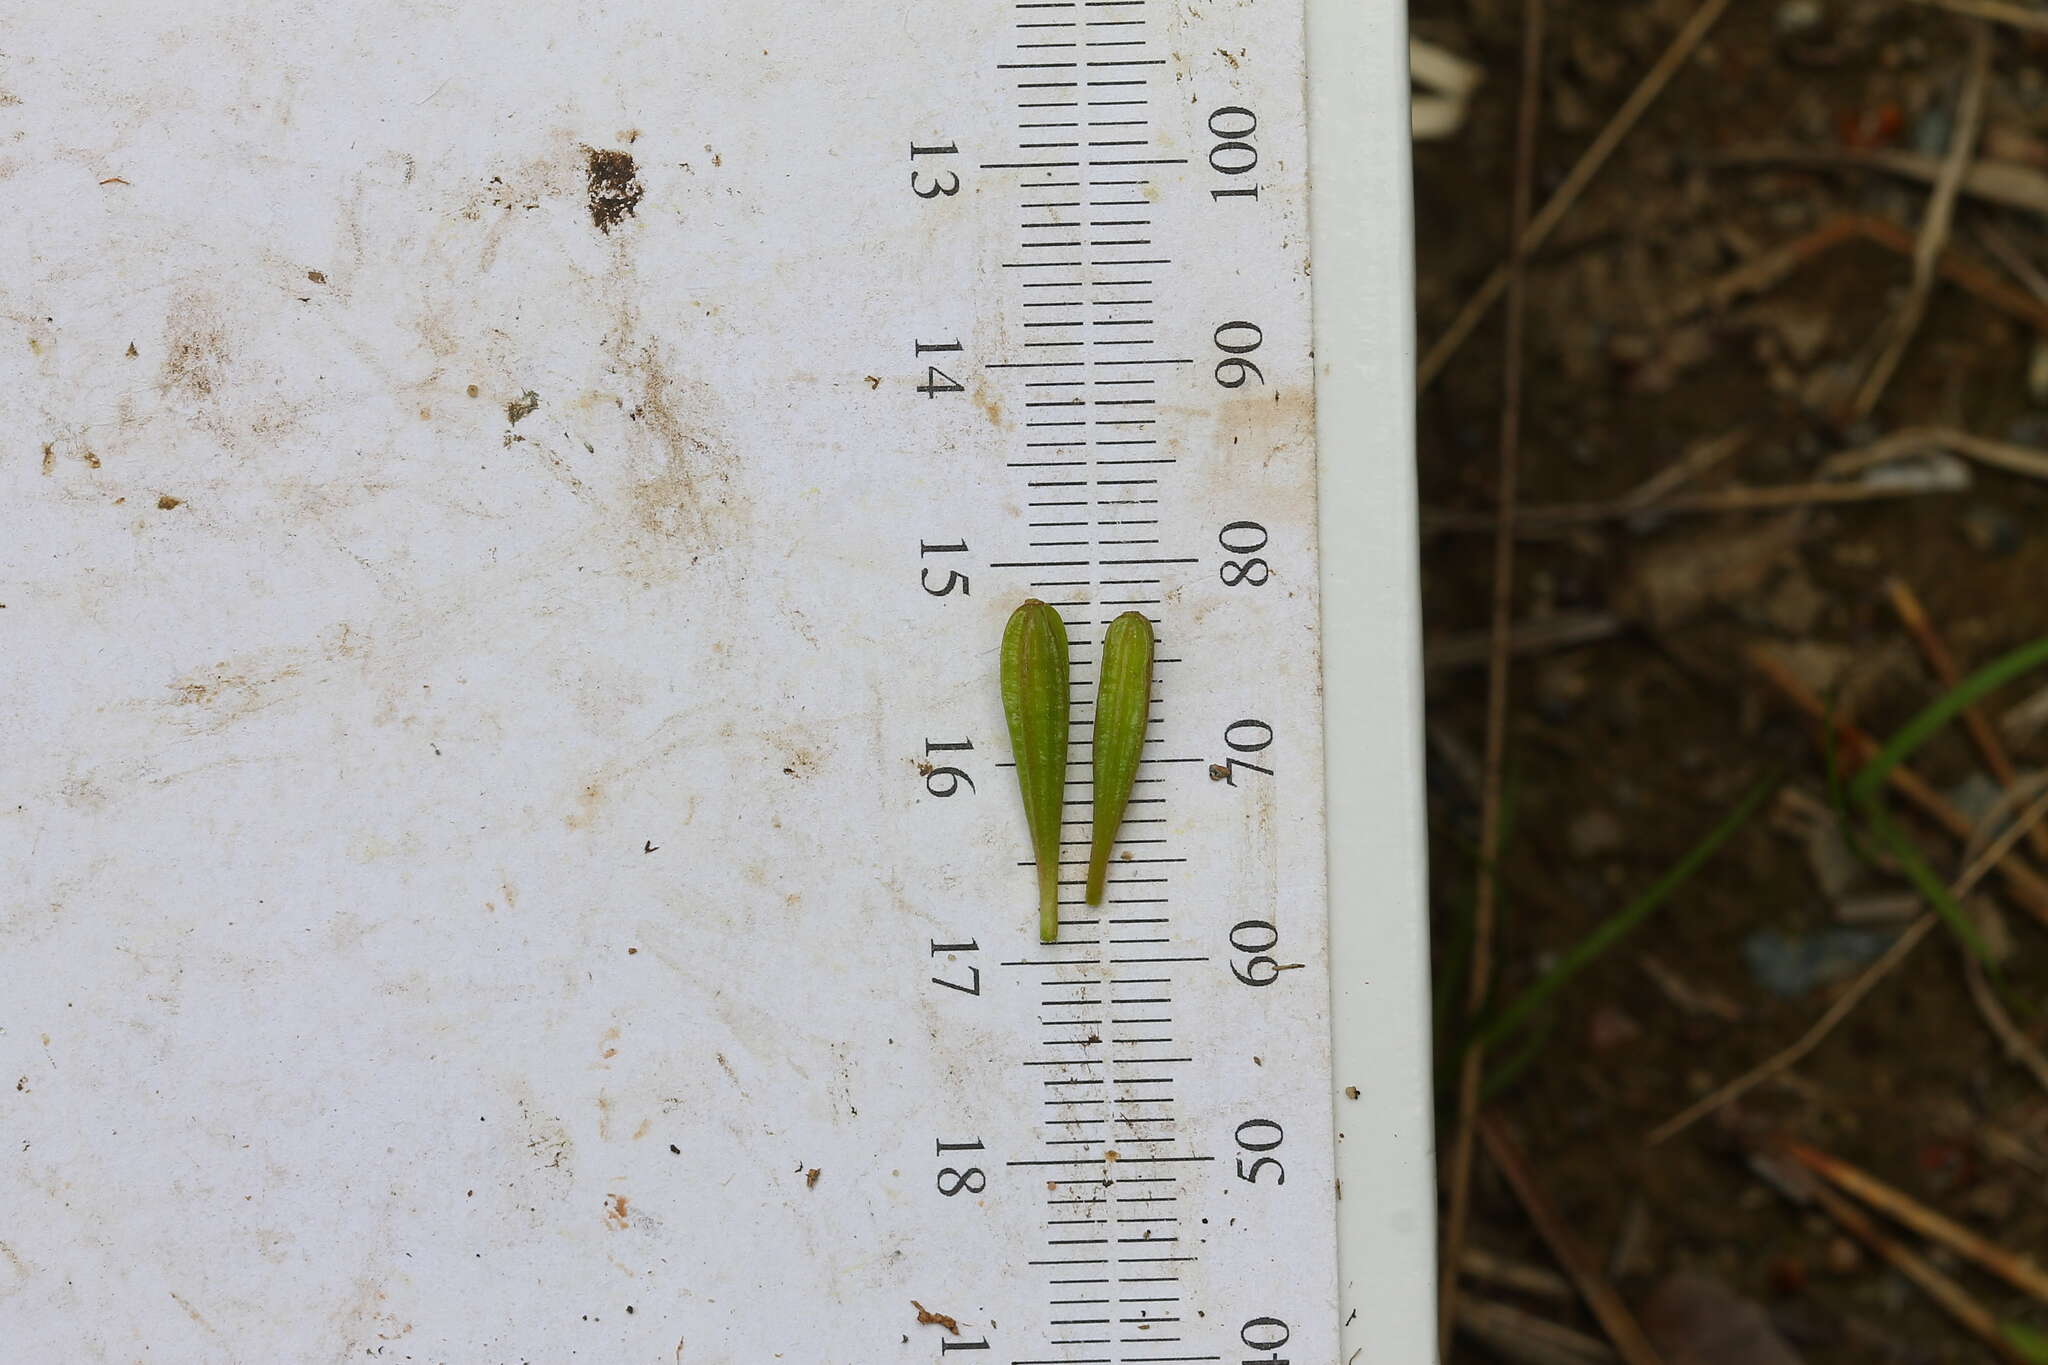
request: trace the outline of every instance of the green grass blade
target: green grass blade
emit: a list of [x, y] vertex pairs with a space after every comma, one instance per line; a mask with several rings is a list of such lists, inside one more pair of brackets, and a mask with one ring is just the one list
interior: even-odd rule
[[1861, 806], [1874, 800], [1894, 769], [1962, 712], [1992, 692], [2023, 675], [2048, 664], [2048, 636], [2011, 652], [1970, 676], [1920, 712], [1883, 745], [1877, 755], [1857, 773], [1850, 786], [1851, 797]]
[[2000, 1331], [2007, 1341], [2029, 1361], [2042, 1365], [2048, 1365], [2048, 1334], [2022, 1323], [2014, 1321], [2005, 1321], [2000, 1324]]
[[1554, 1034], [1556, 1022], [1554, 1012], [1546, 1011], [1541, 1013], [1508, 1055], [1495, 1066], [1488, 1069], [1481, 1088], [1481, 1100], [1490, 1103], [1514, 1085], [1534, 1063]]
[[1872, 800], [1864, 809], [1872, 833], [1890, 853], [1922, 899], [1936, 912], [1963, 945], [1997, 977], [1998, 967], [1991, 949], [1972, 924], [1963, 908], [1915, 845], [1884, 812], [1881, 803]]
[[1093, 834], [1085, 900], [1092, 906], [1102, 903], [1109, 860], [1142, 757], [1151, 704], [1154, 634], [1149, 620], [1137, 611], [1121, 614], [1108, 628], [1103, 643], [1093, 730]]
[[1044, 943], [1057, 941], [1059, 919], [1058, 888], [1061, 815], [1066, 774], [1070, 710], [1068, 641], [1063, 621], [1054, 608], [1034, 598], [1021, 605], [1009, 619], [1004, 633], [1000, 666], [1001, 693], [1038, 874], [1040, 938]]
[[1553, 968], [1478, 1028], [1468, 1046], [1491, 1046], [1520, 1027], [1534, 1011], [1549, 1001], [1562, 987], [1656, 912], [1720, 850], [1752, 817], [1779, 785], [1780, 777], [1774, 773], [1754, 785], [1737, 804], [1706, 836], [1684, 855], [1647, 890], [1609, 918], [1565, 954]]

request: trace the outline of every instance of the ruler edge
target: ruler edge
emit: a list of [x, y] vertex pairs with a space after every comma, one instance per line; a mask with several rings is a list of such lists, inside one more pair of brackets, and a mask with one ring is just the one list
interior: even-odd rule
[[1420, 649], [1420, 583], [1414, 471], [1414, 331], [1410, 101], [1405, 8], [1394, 0], [1307, 0], [1311, 228], [1327, 797], [1333, 1105], [1336, 1117], [1341, 1365], [1434, 1362], [1436, 1354], [1436, 1207]]

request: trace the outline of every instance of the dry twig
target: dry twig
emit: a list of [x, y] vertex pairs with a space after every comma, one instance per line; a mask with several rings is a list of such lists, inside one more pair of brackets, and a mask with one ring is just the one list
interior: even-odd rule
[[[1754, 649], [1749, 658], [1761, 675], [1795, 706], [1820, 724], [1832, 726], [1836, 748], [1850, 769], [1868, 761], [1880, 751], [1876, 741], [1848, 720], [1831, 714], [1827, 705], [1765, 649]], [[1893, 789], [1966, 846], [1972, 838], [1975, 827], [1967, 815], [1902, 763], [1892, 768], [1887, 778]], [[2016, 856], [1998, 863], [1998, 871], [2016, 900], [2048, 924], [2048, 885], [2032, 867]]]
[[1964, 952], [1966, 979], [1974, 1004], [1987, 1025], [1999, 1039], [2008, 1057], [2027, 1070], [2044, 1090], [2048, 1090], [2048, 1058], [2015, 1023], [1990, 985], [1983, 965], [1974, 954]]
[[1689, 444], [1676, 460], [1638, 485], [1619, 500], [1642, 511], [1652, 511], [1687, 484], [1694, 482], [1745, 448], [1755, 434], [1748, 426], [1742, 426]]
[[2017, 1255], [1965, 1228], [1856, 1167], [1810, 1145], [1788, 1139], [1779, 1145], [1784, 1153], [1863, 1202], [1873, 1206], [1901, 1224], [1975, 1262], [2041, 1302], [2048, 1303], [2048, 1273], [2029, 1257]]
[[[1895, 610], [1938, 680], [1947, 689], [1959, 688], [1964, 675], [1911, 587], [1902, 579], [1893, 577], [1885, 584]], [[2018, 783], [2019, 775], [2003, 744], [1980, 705], [1973, 704], [1962, 711], [1962, 719], [1987, 766], [2003, 790], [2012, 791]], [[2036, 854], [2048, 858], [2048, 827], [2036, 825], [2029, 840]]]
[[2012, 1365], [2032, 1365], [2027, 1356], [2005, 1337], [1995, 1316], [1957, 1283], [1910, 1249], [1880, 1230], [1861, 1209], [1826, 1185], [1814, 1183], [1808, 1192], [1829, 1216], [1936, 1301], [1954, 1319], [1987, 1344], [1998, 1358]]
[[2048, 13], [2006, 0], [1917, 0], [1920, 3], [2038, 33], [2048, 33]]
[[1601, 169], [1728, 8], [1730, 0], [1704, 0], [1697, 11], [1581, 157], [1536, 217], [1514, 233], [1511, 261], [1496, 268], [1460, 312], [1446, 332], [1431, 347], [1418, 366], [1417, 391], [1427, 390], [1507, 290], [1514, 259], [1524, 260], [1540, 248]]
[[[1763, 292], [1836, 247], [1854, 241], [1866, 242], [1909, 257], [1916, 251], [1915, 238], [1890, 220], [1870, 215], [1841, 214], [1796, 239], [1766, 251], [1715, 278], [1685, 289], [1669, 305], [1670, 320], [1682, 320], [1709, 309], [1724, 309], [1743, 298]], [[1942, 279], [2041, 332], [2048, 333], [2048, 294], [2012, 289], [1982, 262], [1953, 246], [1941, 253], [1936, 265]], [[2020, 272], [2007, 260], [1988, 231], [1979, 228], [1978, 236], [2017, 276]]]
[[1976, 225], [1975, 235], [1985, 247], [2027, 290], [2037, 300], [2048, 305], [2048, 276], [2044, 276], [2034, 263], [2003, 231], [1988, 223]]
[[2006, 472], [2048, 481], [2048, 452], [1978, 436], [1959, 429], [1943, 427], [1919, 427], [1903, 429], [1861, 448], [1831, 456], [1820, 471], [1827, 478], [1845, 477], [1872, 467], [1931, 452], [1948, 452]]
[[1575, 1297], [1575, 1290], [1566, 1278], [1544, 1267], [1518, 1262], [1475, 1246], [1467, 1246], [1461, 1261], [1462, 1269], [1473, 1280], [1534, 1297], [1554, 1301], [1569, 1301]]
[[[1609, 613], [1572, 612], [1521, 623], [1512, 627], [1508, 647], [1515, 656], [1570, 648], [1611, 638], [1625, 627], [1621, 619]], [[1426, 641], [1424, 653], [1425, 669], [1433, 671], [1467, 668], [1490, 660], [1493, 640], [1491, 633], [1463, 632]]]
[[[1939, 923], [1939, 917], [1931, 911], [1923, 915], [1894, 942], [1887, 952], [1855, 979], [1799, 1040], [1656, 1127], [1646, 1138], [1647, 1145], [1657, 1145], [1804, 1059], [1844, 1020], [1871, 991], [1895, 970]], [[2048, 813], [2048, 795], [2041, 796], [1970, 863], [1951, 888], [1951, 894], [1959, 898], [1968, 894], [1991, 868], [1999, 864], [2028, 831], [2039, 826]], [[2002, 804], [1992, 818], [2003, 814]]]
[[[1511, 239], [1517, 246], [1509, 263], [1498, 491], [1500, 526], [1496, 535], [1478, 882], [1467, 1006], [1468, 1018], [1477, 1018], [1490, 992], [1498, 867], [1502, 838], [1502, 775], [1506, 739], [1515, 556], [1514, 512], [1518, 501], [1528, 229], [1532, 204], [1537, 132], [1541, 109], [1545, 10], [1541, 0], [1524, 0], [1524, 44], [1515, 177], [1512, 194]], [[1456, 1314], [1462, 1253], [1469, 1216], [1474, 1130], [1480, 1111], [1485, 1048], [1477, 1043], [1467, 1047], [1459, 1073], [1457, 1126], [1448, 1176], [1449, 1202], [1444, 1227], [1438, 1333], [1439, 1355], [1448, 1355]]]
[[1622, 1360], [1629, 1365], [1661, 1365], [1660, 1355], [1535, 1177], [1526, 1158], [1495, 1117], [1487, 1114], [1479, 1119], [1479, 1131], [1491, 1158], [1517, 1196], [1534, 1225], [1599, 1322]]
[[1465, 1296], [1458, 1307], [1458, 1325], [1467, 1335], [1516, 1365], [1607, 1365], [1617, 1359], [1612, 1350], [1601, 1341], [1509, 1305]]
[[[1810, 483], [1756, 487], [1739, 486], [1676, 497], [1652, 506], [1637, 506], [1624, 500], [1601, 503], [1565, 504], [1530, 507], [1517, 517], [1517, 534], [1524, 538], [1544, 537], [1564, 528], [1653, 514], [1733, 513], [1809, 506], [1849, 504], [1927, 496], [1931, 490], [1907, 484], [1869, 483]], [[1420, 523], [1425, 534], [1497, 531], [1500, 519], [1490, 513], [1466, 513], [1432, 509], [1422, 512]]]
[[1721, 1086], [1652, 1130], [1645, 1139], [1646, 1145], [1658, 1145], [1800, 1062], [1820, 1044], [1849, 1013], [1909, 955], [1939, 922], [1937, 915], [1926, 913], [1908, 929], [1830, 1005], [1829, 1009], [1794, 1043], [1737, 1078]]
[[1949, 242], [1958, 197], [1981, 132], [1985, 90], [1988, 82], [1991, 46], [1989, 29], [1982, 21], [1970, 22], [1970, 60], [1958, 102], [1950, 145], [1929, 202], [1914, 258], [1913, 283], [1906, 302], [1892, 321], [1880, 354], [1857, 394], [1852, 409], [1854, 417], [1864, 417], [1875, 409], [1921, 325], [1937, 278], [1937, 265]]
[[[1727, 149], [1708, 158], [1709, 165], [1736, 167], [1779, 166], [1794, 168], [1868, 170], [1931, 185], [1939, 179], [1943, 162], [1937, 158], [1898, 149], [1840, 150], [1774, 145], [1759, 145]], [[2048, 216], [2048, 175], [2021, 163], [1985, 161], [1970, 168], [1960, 185], [1962, 194], [1992, 204]]]

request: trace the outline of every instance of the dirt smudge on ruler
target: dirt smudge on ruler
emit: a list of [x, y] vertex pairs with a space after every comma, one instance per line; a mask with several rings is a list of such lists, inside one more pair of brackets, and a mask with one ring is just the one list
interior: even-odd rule
[[644, 193], [633, 156], [625, 150], [586, 148], [588, 205], [593, 224], [608, 236], [625, 217], [635, 214]]
[[165, 327], [165, 357], [158, 381], [165, 394], [181, 394], [198, 400], [212, 397], [224, 384], [230, 357], [226, 329], [217, 304], [206, 295], [190, 291], [176, 296], [167, 312]]
[[686, 538], [709, 548], [717, 539], [711, 533], [714, 512], [728, 506], [733, 457], [715, 439], [704, 434], [711, 426], [698, 418], [709, 396], [673, 375], [655, 345], [640, 345], [621, 359], [630, 374], [638, 381], [638, 402], [631, 414], [636, 428], [644, 434], [641, 455], [652, 470], [632, 486], [635, 517], [643, 530], [664, 539]]
[[301, 667], [293, 664], [254, 673], [236, 671], [233, 664], [225, 661], [211, 669], [203, 669], [181, 676], [171, 684], [172, 704], [180, 713], [177, 718], [184, 727], [202, 733], [212, 733], [274, 705], [293, 700], [301, 693]]

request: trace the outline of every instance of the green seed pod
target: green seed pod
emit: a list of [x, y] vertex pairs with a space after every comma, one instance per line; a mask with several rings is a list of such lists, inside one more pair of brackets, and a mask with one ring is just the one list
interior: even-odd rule
[[1059, 918], [1058, 893], [1061, 822], [1067, 762], [1070, 705], [1068, 640], [1063, 621], [1054, 608], [1033, 598], [1014, 611], [1004, 631], [999, 676], [1013, 753], [1038, 872], [1041, 941], [1057, 941]]
[[1132, 610], [1117, 617], [1105, 634], [1101, 656], [1093, 742], [1093, 835], [1086, 896], [1089, 905], [1099, 905], [1103, 898], [1109, 859], [1142, 756], [1150, 709], [1154, 635], [1148, 618]]

